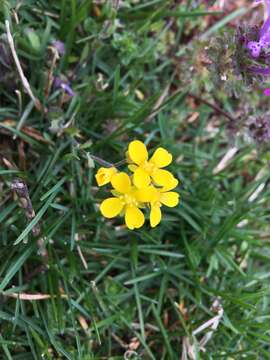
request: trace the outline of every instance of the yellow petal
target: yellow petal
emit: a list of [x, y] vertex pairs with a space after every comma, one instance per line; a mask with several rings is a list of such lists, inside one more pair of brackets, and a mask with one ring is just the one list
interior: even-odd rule
[[162, 192], [166, 192], [171, 190], [175, 188], [176, 186], [177, 188], [178, 183], [179, 183], [177, 179], [173, 177], [169, 183], [160, 190]]
[[152, 186], [145, 187], [147, 188], [137, 190], [134, 195], [135, 195], [136, 200], [140, 202], [154, 202], [158, 201], [159, 197], [159, 193], [158, 193], [157, 189]]
[[155, 183], [160, 186], [164, 186], [164, 187], [171, 183], [173, 181], [174, 177], [169, 171], [161, 169], [157, 169], [157, 170], [153, 172], [152, 177]]
[[122, 211], [123, 207], [123, 203], [117, 198], [110, 198], [106, 199], [101, 203], [100, 210], [103, 216], [107, 218], [112, 218], [116, 216]]
[[110, 183], [113, 176], [117, 172], [116, 168], [112, 167], [108, 168], [105, 168], [103, 167], [99, 169], [95, 176], [98, 186], [102, 186], [106, 184]]
[[154, 152], [154, 153], [150, 160], [150, 162], [155, 164], [158, 168], [162, 168], [168, 166], [172, 161], [172, 155], [165, 149], [161, 147]]
[[113, 188], [116, 190], [120, 193], [124, 194], [129, 192], [131, 188], [131, 182], [129, 177], [126, 173], [122, 172], [116, 174], [112, 177], [111, 181]]
[[143, 226], [145, 219], [144, 220], [144, 215], [140, 209], [139, 209], [135, 206], [130, 205], [126, 207], [125, 218], [125, 222], [128, 228], [132, 230], [135, 228], [139, 228]]
[[134, 185], [138, 188], [141, 189], [141, 188], [145, 188], [149, 185], [151, 180], [149, 175], [142, 169], [138, 167], [134, 173], [133, 180]]
[[164, 192], [166, 193], [161, 193], [160, 198], [160, 202], [165, 205], [169, 207], [174, 207], [178, 205], [179, 201], [179, 194], [175, 192]]
[[139, 165], [143, 163], [144, 161], [148, 159], [148, 153], [146, 147], [141, 141], [135, 140], [130, 143], [128, 149], [128, 156], [134, 163]]
[[161, 211], [160, 206], [156, 205], [152, 206], [151, 205], [150, 218], [150, 223], [151, 227], [155, 227], [160, 223], [161, 219]]

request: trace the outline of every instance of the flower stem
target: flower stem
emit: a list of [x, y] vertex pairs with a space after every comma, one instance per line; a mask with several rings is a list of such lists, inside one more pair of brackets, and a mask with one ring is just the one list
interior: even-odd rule
[[126, 163], [126, 160], [122, 160], [114, 164], [106, 161], [96, 156], [91, 154], [92, 159], [101, 165], [105, 166], [106, 167], [118, 167]]

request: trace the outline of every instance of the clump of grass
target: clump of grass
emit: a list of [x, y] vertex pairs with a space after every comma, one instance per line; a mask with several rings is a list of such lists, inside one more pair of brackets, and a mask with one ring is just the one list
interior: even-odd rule
[[[196, 60], [190, 50], [197, 51], [198, 36], [208, 39], [226, 27], [228, 22], [244, 13], [247, 9], [238, 9], [226, 16], [201, 4], [194, 6], [195, 2], [155, 1], [85, 1], [37, 2], [32, 0], [18, 4], [12, 1], [1, 3], [0, 74], [1, 107], [0, 112], [1, 195], [0, 314], [1, 321], [0, 352], [3, 359], [138, 359], [168, 359], [269, 358], [269, 189], [268, 152], [259, 152], [255, 146], [228, 138], [227, 123], [244, 111], [243, 100], [227, 96], [224, 90], [215, 87], [202, 58]], [[182, 181], [180, 206], [166, 211], [159, 227], [152, 229], [147, 225], [131, 233], [121, 222], [104, 220], [96, 206], [106, 195], [99, 190], [95, 181], [95, 156], [112, 164], [125, 157], [126, 146], [133, 139], [143, 140], [151, 149], [162, 145], [171, 152], [176, 160], [171, 171]], [[5, 20], [8, 20], [22, 70], [41, 106], [37, 108], [25, 90], [15, 66], [6, 33]], [[15, 177], [27, 184], [26, 201], [30, 200], [35, 216], [31, 218], [10, 189]], [[253, 94], [244, 94], [257, 108], [266, 100]], [[56, 41], [64, 43], [64, 51], [58, 50]], [[191, 70], [192, 80], [182, 71], [187, 68]]]

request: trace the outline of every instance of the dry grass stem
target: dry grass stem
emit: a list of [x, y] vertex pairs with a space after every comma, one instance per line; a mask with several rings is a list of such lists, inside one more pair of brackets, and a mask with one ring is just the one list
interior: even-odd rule
[[37, 110], [41, 111], [42, 107], [40, 102], [34, 95], [32, 91], [29, 83], [23, 72], [15, 47], [12, 35], [11, 36], [9, 21], [7, 20], [6, 19], [5, 24], [7, 36], [8, 41], [12, 55], [18, 71], [20, 77], [24, 88], [27, 93], [29, 96], [33, 101]]

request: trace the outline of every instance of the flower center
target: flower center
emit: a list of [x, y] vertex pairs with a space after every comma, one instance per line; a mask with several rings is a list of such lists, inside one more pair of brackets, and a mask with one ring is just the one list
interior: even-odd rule
[[131, 194], [123, 194], [125, 195], [121, 195], [119, 198], [122, 202], [125, 205], [129, 205], [138, 206], [138, 202], [135, 197]]
[[102, 182], [107, 180], [108, 178], [109, 177], [104, 174], [100, 174], [100, 181], [102, 181]]
[[150, 174], [154, 171], [155, 167], [155, 165], [147, 161], [145, 161], [142, 166], [142, 167], [145, 171], [146, 172], [149, 174]]

